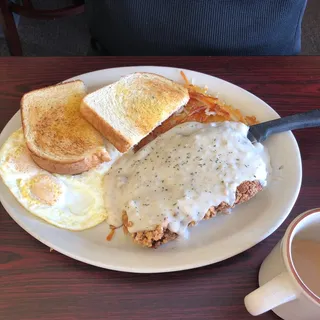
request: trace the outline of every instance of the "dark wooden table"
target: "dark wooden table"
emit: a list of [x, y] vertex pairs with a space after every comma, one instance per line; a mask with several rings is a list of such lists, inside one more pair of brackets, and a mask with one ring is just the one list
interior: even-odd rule
[[[0, 270], [1, 274], [0, 295], [0, 319], [55, 319], [59, 320], [72, 319], [195, 319], [199, 320], [212, 319], [254, 319], [247, 312], [243, 303], [244, 296], [256, 288], [258, 270], [262, 261], [281, 237], [289, 223], [300, 213], [308, 209], [320, 206], [320, 129], [310, 129], [294, 133], [300, 146], [303, 162], [303, 181], [300, 196], [291, 214], [279, 229], [267, 239], [246, 252], [217, 264], [189, 271], [165, 274], [145, 275], [122, 273], [96, 268], [71, 259], [49, 249], [21, 229], [0, 206], [1, 223], [0, 228]], [[79, 57], [75, 58], [0, 58], [0, 129], [2, 129], [19, 108], [19, 100], [25, 92], [61, 81], [70, 77], [94, 70], [119, 66], [138, 65], [152, 65], [173, 66], [192, 69], [219, 77], [247, 89], [268, 103], [283, 116], [320, 107], [320, 57], [239, 58], [181, 57], [168, 58], [164, 57], [145, 58], [115, 57]], [[278, 319], [273, 313], [268, 312], [257, 319]]]

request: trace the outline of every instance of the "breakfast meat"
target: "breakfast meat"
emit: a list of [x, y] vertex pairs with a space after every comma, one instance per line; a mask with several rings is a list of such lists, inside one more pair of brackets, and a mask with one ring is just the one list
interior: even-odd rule
[[[134, 242], [142, 246], [152, 248], [156, 248], [163, 244], [176, 239], [178, 236], [178, 234], [171, 231], [164, 226], [158, 225], [155, 230], [149, 231], [142, 231], [131, 234]], [[245, 202], [249, 200], [253, 197], [260, 191], [263, 189], [259, 181], [246, 181], [239, 185], [237, 189], [236, 195], [236, 199], [234, 206]], [[231, 207], [226, 203], [224, 202], [219, 205], [215, 207], [211, 207], [207, 212], [203, 219], [206, 220], [216, 216], [217, 213], [222, 212], [227, 212]], [[191, 222], [188, 226], [193, 226], [197, 223]]]
[[115, 227], [123, 225], [132, 236], [135, 242], [148, 247], [156, 247], [175, 238], [186, 235], [188, 226], [195, 225], [200, 221], [215, 216], [217, 212], [225, 212], [235, 205], [246, 201], [251, 198], [267, 184], [268, 168], [268, 158], [264, 148], [261, 144], [253, 145], [247, 137], [248, 127], [241, 123], [229, 122], [205, 124], [191, 122], [187, 122], [173, 128], [146, 145], [136, 153], [129, 153], [121, 157], [109, 171], [105, 178], [105, 203], [108, 213], [107, 222]]

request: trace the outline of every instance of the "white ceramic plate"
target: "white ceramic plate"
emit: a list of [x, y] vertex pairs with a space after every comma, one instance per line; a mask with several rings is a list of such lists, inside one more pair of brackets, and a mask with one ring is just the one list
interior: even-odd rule
[[[232, 215], [222, 215], [208, 221], [204, 221], [198, 226], [190, 229], [190, 238], [172, 242], [156, 250], [142, 248], [132, 243], [130, 238], [124, 236], [120, 229], [111, 243], [105, 240], [109, 230], [108, 226], [105, 222], [92, 229], [81, 232], [72, 232], [54, 227], [37, 218], [20, 206], [3, 183], [0, 183], [0, 198], [3, 205], [12, 218], [25, 230], [35, 238], [57, 251], [72, 258], [97, 266], [110, 269], [130, 272], [151, 273], [175, 271], [194, 268], [214, 263], [231, 257], [244, 251], [258, 243], [275, 231], [289, 214], [296, 200], [300, 189], [302, 172], [299, 148], [292, 133], [285, 133], [271, 137], [265, 144], [269, 150], [273, 171], [268, 187], [247, 203], [241, 205], [233, 210]], [[208, 86], [210, 93], [214, 94], [218, 93], [219, 97], [235, 107], [239, 108], [243, 113], [257, 116], [258, 120], [264, 121], [280, 117], [275, 111], [260, 99], [240, 88], [223, 80], [204, 74], [188, 70], [184, 70], [187, 77], [200, 86]], [[92, 72], [73, 78], [83, 80], [91, 91], [105, 85], [117, 81], [120, 77], [130, 73], [140, 71], [157, 73], [181, 83], [180, 69], [148, 66], [146, 67], [129, 67], [109, 69]], [[20, 127], [20, 115], [18, 112], [9, 122], [1, 133], [0, 140], [1, 146], [11, 133]]]

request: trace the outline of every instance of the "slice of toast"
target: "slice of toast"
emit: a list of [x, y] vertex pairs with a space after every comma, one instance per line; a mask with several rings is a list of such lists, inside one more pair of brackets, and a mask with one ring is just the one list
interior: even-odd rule
[[105, 148], [103, 138], [100, 133], [83, 118], [80, 113], [80, 105], [82, 100], [86, 94], [86, 87], [82, 81], [78, 80], [76, 81], [68, 82], [32, 91], [24, 95], [21, 101], [21, 108], [22, 124], [26, 143], [33, 159], [39, 166], [48, 171], [53, 173], [68, 174], [76, 174], [81, 173], [90, 169], [105, 161], [110, 161], [109, 155]]
[[83, 99], [80, 110], [83, 116], [117, 148], [121, 152], [125, 152], [135, 145], [155, 128], [165, 120], [173, 113], [188, 102], [189, 98], [188, 90], [181, 85], [159, 75], [148, 73], [134, 73], [121, 78], [117, 82], [102, 88], [88, 95]]

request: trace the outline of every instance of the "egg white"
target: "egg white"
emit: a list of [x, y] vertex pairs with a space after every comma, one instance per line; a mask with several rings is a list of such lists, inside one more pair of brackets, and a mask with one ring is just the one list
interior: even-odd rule
[[[107, 143], [106, 147], [113, 161], [106, 162], [93, 169], [78, 175], [68, 175], [52, 174], [38, 167], [33, 161], [26, 146], [26, 145], [21, 127], [9, 137], [0, 150], [0, 175], [3, 181], [20, 204], [31, 213], [38, 217], [43, 219], [49, 223], [58, 227], [71, 230], [84, 230], [95, 226], [105, 220], [107, 216], [103, 198], [103, 177], [120, 154], [111, 144]], [[38, 184], [41, 180], [46, 184]], [[35, 196], [35, 194], [41, 194], [41, 197]]]

